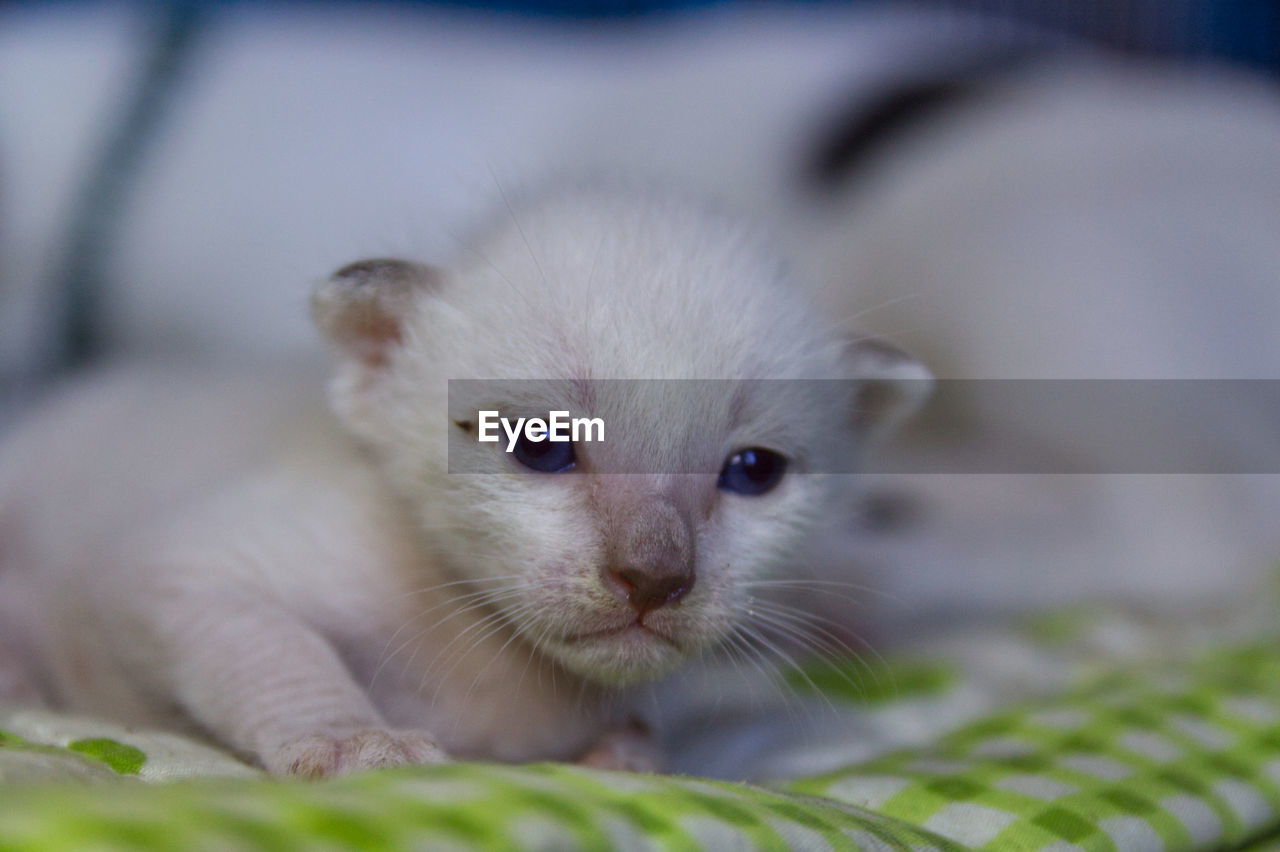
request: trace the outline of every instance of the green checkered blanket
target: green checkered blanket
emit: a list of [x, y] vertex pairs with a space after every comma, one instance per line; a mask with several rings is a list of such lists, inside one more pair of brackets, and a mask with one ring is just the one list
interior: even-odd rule
[[1019, 627], [967, 632], [884, 667], [862, 688], [818, 665], [786, 677], [833, 706], [832, 717], [856, 724], [857, 737], [833, 724], [762, 759], [752, 783], [606, 772], [562, 765], [498, 766], [465, 763], [393, 770], [316, 783], [272, 781], [215, 750], [169, 735], [129, 732], [101, 723], [27, 711], [0, 713], [0, 850], [181, 848], [186, 849], [619, 849], [1118, 850], [1267, 849], [1280, 834], [1280, 640], [1273, 631], [1274, 610], [1256, 604], [1209, 618], [1153, 618], [1100, 610], [1059, 613]]

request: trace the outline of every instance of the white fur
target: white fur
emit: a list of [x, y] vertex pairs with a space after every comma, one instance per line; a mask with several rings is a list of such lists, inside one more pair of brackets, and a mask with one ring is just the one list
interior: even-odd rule
[[[447, 378], [658, 379], [847, 378], [844, 346], [823, 328], [755, 233], [661, 192], [632, 189], [559, 191], [500, 213], [469, 251], [405, 301], [396, 289], [401, 341], [387, 359], [342, 356], [330, 390], [337, 422], [315, 404], [313, 383], [286, 374], [242, 380], [135, 370], [88, 378], [17, 431], [0, 458], [0, 524], [5, 528], [0, 606], [38, 665], [35, 679], [55, 702], [137, 723], [195, 726], [276, 771], [312, 775], [452, 754], [509, 760], [570, 757], [587, 749], [611, 724], [604, 687], [656, 677], [728, 635], [749, 604], [747, 581], [780, 567], [803, 533], [832, 508], [825, 470], [855, 442], [853, 396], [829, 392], [796, 399], [757, 392], [736, 414], [726, 401], [691, 397], [677, 384], [649, 383], [637, 391], [600, 386], [594, 408], [616, 436], [606, 457], [582, 447], [582, 474], [527, 475], [493, 445], [463, 445], [480, 474], [448, 474], [447, 451], [454, 429], [446, 395]], [[604, 586], [599, 571], [628, 517], [657, 508], [679, 514], [693, 531], [697, 582], [684, 598], [642, 616]], [[796, 470], [768, 495], [746, 497], [717, 490], [715, 474], [627, 474], [659, 459], [687, 470], [714, 470], [736, 448], [762, 444], [791, 456]], [[335, 279], [320, 290], [325, 328], [331, 325]], [[575, 639], [578, 633], [625, 628], [619, 634]]]
[[[1230, 74], [1072, 62], [1015, 78], [903, 141], [854, 182], [842, 200], [807, 217], [802, 252], [829, 288], [823, 297], [828, 309], [913, 350], [943, 379], [1280, 379], [1280, 239], [1280, 107], [1272, 90]], [[1210, 598], [1234, 599], [1255, 586], [1280, 555], [1280, 475], [923, 475], [884, 477], [877, 487], [914, 500], [916, 523], [879, 534], [860, 529], [830, 547], [833, 563], [855, 561], [870, 583], [902, 600], [882, 622], [890, 629], [935, 618], [1099, 598], [1168, 606]], [[929, 457], [981, 461], [1099, 465], [1122, 472], [1135, 446], [1110, 434], [1133, 434], [1134, 423], [1107, 423], [1116, 412], [998, 408], [975, 398], [965, 411], [949, 412], [944, 429], [895, 448], [912, 467], [928, 469]], [[1156, 423], [1148, 439], [1183, 451], [1189, 468], [1206, 463], [1273, 469], [1280, 454], [1276, 412], [1225, 385], [1182, 421]]]

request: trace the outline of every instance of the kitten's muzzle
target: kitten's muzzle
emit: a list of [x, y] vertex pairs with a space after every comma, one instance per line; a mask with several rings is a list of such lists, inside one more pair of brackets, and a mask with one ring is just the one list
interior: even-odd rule
[[674, 603], [690, 592], [695, 581], [692, 537], [685, 519], [671, 503], [664, 500], [650, 500], [640, 505], [621, 522], [613, 535], [606, 564], [601, 569], [601, 579], [606, 588], [629, 603], [641, 617], [651, 610]]

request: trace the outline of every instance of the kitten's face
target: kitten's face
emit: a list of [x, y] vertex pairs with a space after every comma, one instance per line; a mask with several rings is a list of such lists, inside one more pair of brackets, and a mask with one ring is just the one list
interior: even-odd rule
[[[808, 450], [812, 442], [833, 439], [822, 400], [810, 411], [786, 411], [789, 430], [778, 430], [767, 416], [733, 415], [731, 388], [756, 394], [761, 406], [780, 405], [763, 384], [717, 382], [598, 382], [590, 384], [595, 399], [587, 410], [605, 423], [606, 441], [572, 443], [573, 465], [557, 472], [531, 471], [518, 443], [513, 454], [500, 445], [478, 443], [466, 419], [478, 407], [461, 394], [454, 394], [452, 457], [453, 467], [482, 473], [445, 474], [443, 499], [422, 492], [424, 512], [457, 533], [450, 561], [494, 578], [516, 574], [514, 595], [506, 600], [514, 626], [538, 647], [575, 672], [606, 682], [625, 682], [658, 675], [699, 650], [731, 636], [752, 602], [752, 581], [786, 569], [805, 530], [827, 508], [830, 478], [808, 472], [823, 462]], [[516, 398], [507, 410], [530, 410]]]
[[[847, 378], [843, 350], [745, 234], [688, 207], [661, 202], [637, 205], [605, 197], [544, 206], [521, 215], [520, 228], [500, 228], [476, 249], [479, 259], [424, 286], [384, 300], [399, 323], [370, 351], [367, 334], [336, 388], [336, 407], [354, 431], [372, 443], [394, 484], [416, 506], [433, 544], [460, 578], [475, 580], [501, 618], [532, 645], [574, 672], [601, 682], [623, 683], [659, 675], [714, 642], [732, 641], [752, 602], [753, 582], [772, 572], [785, 572], [806, 530], [831, 509], [829, 471], [844, 465], [855, 444], [856, 383], [802, 381]], [[495, 410], [510, 420], [561, 410], [603, 420], [606, 440], [557, 445], [478, 441], [480, 410]], [[346, 328], [385, 330], [384, 318], [365, 301], [379, 286], [369, 281], [333, 303], [359, 306]], [[336, 335], [319, 297], [316, 316], [332, 340]], [[446, 379], [512, 379], [458, 383], [447, 394]]]

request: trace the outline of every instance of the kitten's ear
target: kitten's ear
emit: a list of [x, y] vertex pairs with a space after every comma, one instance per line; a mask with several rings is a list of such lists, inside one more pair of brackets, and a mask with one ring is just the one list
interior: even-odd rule
[[441, 280], [441, 273], [433, 267], [395, 259], [371, 259], [348, 264], [314, 287], [312, 294], [311, 309], [314, 322], [328, 342], [344, 355], [373, 370], [384, 367], [403, 336], [403, 324], [413, 308], [415, 299], [420, 292], [435, 289]]
[[855, 431], [864, 441], [874, 441], [895, 428], [920, 408], [933, 390], [934, 379], [930, 371], [912, 356], [895, 346], [877, 338], [861, 338], [848, 344], [843, 353], [847, 374], [858, 382], [853, 417]]

